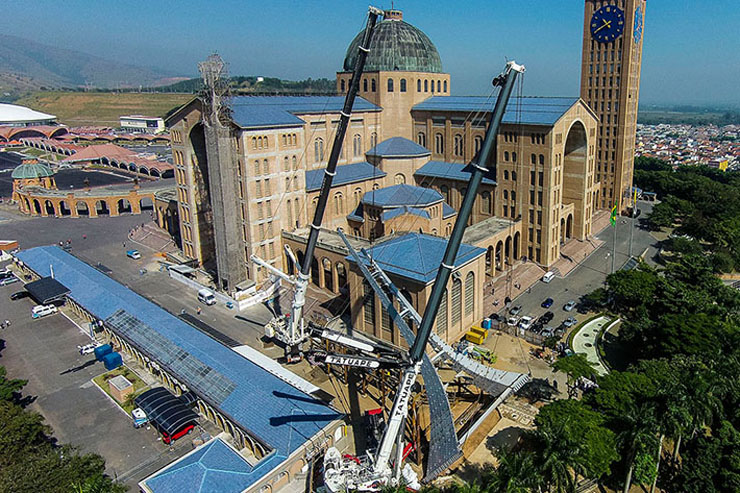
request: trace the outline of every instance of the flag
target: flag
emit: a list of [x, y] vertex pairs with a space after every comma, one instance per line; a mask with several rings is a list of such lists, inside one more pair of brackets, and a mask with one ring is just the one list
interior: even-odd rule
[[610, 222], [611, 226], [616, 226], [617, 218], [617, 204], [615, 201], [615, 204], [611, 211]]

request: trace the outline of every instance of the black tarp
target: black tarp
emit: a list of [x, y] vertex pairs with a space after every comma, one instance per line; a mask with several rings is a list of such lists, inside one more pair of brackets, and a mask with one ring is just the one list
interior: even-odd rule
[[68, 294], [69, 294], [70, 290], [55, 279], [50, 277], [45, 277], [25, 285], [25, 289], [29, 292], [31, 296], [41, 304], [48, 304], [56, 300], [59, 300]]
[[135, 405], [143, 410], [146, 414], [149, 420], [158, 429], [165, 432], [171, 436], [190, 423], [197, 423], [198, 415], [164, 387], [159, 387], [148, 390], [137, 396], [134, 400]]

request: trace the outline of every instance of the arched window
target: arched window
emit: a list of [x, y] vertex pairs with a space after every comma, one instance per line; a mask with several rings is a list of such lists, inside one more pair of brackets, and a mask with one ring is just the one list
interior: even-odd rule
[[268, 174], [270, 173], [269, 166], [269, 161], [266, 159], [264, 159], [263, 162], [263, 172], [264, 174]]
[[428, 88], [429, 82], [430, 81], [426, 80], [424, 82], [424, 92], [429, 92], [429, 86]]
[[399, 173], [400, 174], [396, 174], [394, 178], [394, 184], [398, 185], [401, 184], [405, 184], [406, 182], [405, 176], [403, 174]]
[[260, 175], [261, 173], [260, 162], [259, 160], [255, 160], [254, 165], [254, 171], [255, 175]]
[[341, 193], [336, 193], [334, 196], [334, 211], [336, 215], [340, 215], [344, 213], [344, 201], [343, 194]]
[[390, 92], [394, 92], [394, 83], [392, 78], [389, 78], [387, 82], [387, 91]]
[[435, 133], [435, 152], [438, 154], [443, 154], [444, 152], [444, 138], [442, 134], [441, 133], [437, 133], [436, 135]]
[[510, 196], [511, 196], [511, 200], [514, 201], [516, 200], [516, 192], [513, 190], [512, 189]]
[[508, 190], [504, 190], [503, 192], [503, 196], [504, 200], [508, 200], [509, 197]]
[[514, 152], [512, 152], [512, 161], [516, 163], [517, 161], [517, 154], [514, 150]]
[[289, 171], [290, 169], [290, 162], [288, 156], [285, 156], [283, 162], [283, 170], [285, 171]]
[[422, 84], [421, 79], [417, 79], [417, 92], [421, 92], [422, 90]]
[[419, 132], [417, 135], [417, 143], [422, 146], [425, 147], [426, 147], [426, 136], [424, 132]]
[[356, 158], [362, 154], [362, 148], [361, 135], [357, 134], [356, 133], [353, 137], [353, 154]]
[[368, 83], [367, 79], [363, 79], [363, 91], [366, 92], [368, 91]]
[[450, 200], [450, 193], [449, 189], [446, 185], [442, 185], [440, 189], [440, 193], [444, 196], [446, 202], [449, 204]]
[[447, 93], [447, 82], [446, 79], [443, 83], [443, 92]]
[[400, 92], [407, 92], [407, 83], [405, 78], [401, 78], [403, 79], [400, 79]]
[[504, 170], [504, 180], [508, 180], [509, 178], [509, 172], [508, 170]]
[[353, 201], [354, 207], [358, 206], [361, 200], [362, 196], [363, 193], [361, 188], [355, 188], [353, 192]]
[[377, 88], [376, 87], [376, 81], [377, 80], [373, 79], [371, 81], [371, 90], [372, 92], [376, 92]]
[[542, 154], [540, 154], [539, 157], [539, 163], [540, 165], [544, 165], [545, 163], [545, 156]]
[[474, 314], [475, 294], [475, 274], [471, 271], [466, 275], [465, 286], [465, 317], [470, 316]]
[[435, 93], [435, 84], [433, 79], [431, 82], [431, 92], [434, 93]]
[[344, 93], [346, 89], [346, 84], [344, 79], [342, 79], [340, 85], [341, 83], [341, 92]]
[[257, 139], [256, 137], [252, 137], [252, 149], [257, 149]]
[[297, 169], [297, 158], [298, 157], [294, 156], [292, 158], [292, 167], [293, 169]]
[[510, 156], [508, 151], [505, 151], [504, 154], [504, 161], [508, 162], [510, 160]]
[[461, 303], [462, 299], [462, 282], [458, 279], [453, 279], [452, 289], [451, 304], [451, 324], [454, 329], [461, 321], [462, 316], [462, 308]]
[[463, 141], [463, 137], [460, 135], [455, 135], [454, 140], [454, 146], [453, 152], [454, 150], [454, 155], [458, 157], [462, 157], [464, 148]]
[[512, 181], [516, 181], [517, 179], [517, 175], [516, 171], [512, 171]]
[[437, 83], [437, 92], [441, 92], [441, 81], [438, 80]]
[[445, 288], [440, 304], [436, 320], [436, 324], [437, 334], [445, 340], [447, 335], [447, 300], [448, 296]]
[[481, 211], [486, 214], [491, 214], [492, 212], [492, 207], [491, 194], [487, 191], [482, 193], [481, 207]]
[[314, 140], [314, 163], [320, 163], [324, 158], [324, 142], [322, 138], [319, 137]]
[[480, 152], [481, 148], [482, 148], [483, 138], [479, 136], [474, 137], [474, 151], [476, 155]]
[[535, 153], [531, 154], [531, 164], [536, 165], [537, 161], [537, 158]]

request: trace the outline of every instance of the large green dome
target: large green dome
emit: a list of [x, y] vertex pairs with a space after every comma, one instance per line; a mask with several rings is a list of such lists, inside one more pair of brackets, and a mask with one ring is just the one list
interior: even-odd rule
[[[417, 28], [403, 21], [401, 11], [386, 11], [385, 19], [377, 24], [371, 44], [365, 67], [365, 72], [380, 71], [402, 71], [442, 73], [442, 64], [438, 51], [427, 35]], [[347, 50], [343, 66], [344, 71], [352, 71], [358, 55], [358, 46], [364, 35], [364, 28], [353, 40]]]
[[12, 179], [31, 179], [49, 177], [53, 175], [53, 173], [49, 166], [36, 162], [31, 163], [23, 163], [14, 169], [11, 175]]

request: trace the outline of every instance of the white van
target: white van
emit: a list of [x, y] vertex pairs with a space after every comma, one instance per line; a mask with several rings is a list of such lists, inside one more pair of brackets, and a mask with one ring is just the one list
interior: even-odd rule
[[207, 305], [212, 305], [216, 303], [216, 299], [214, 293], [207, 289], [202, 289], [198, 291], [198, 300], [203, 303]]
[[49, 304], [51, 305], [37, 305], [32, 308], [32, 318], [37, 319], [57, 312], [58, 310], [56, 306]]
[[550, 271], [549, 271], [545, 273], [541, 279], [543, 282], [548, 283], [552, 280], [555, 276], [554, 272]]

